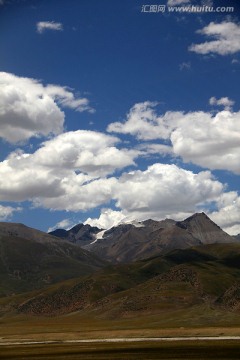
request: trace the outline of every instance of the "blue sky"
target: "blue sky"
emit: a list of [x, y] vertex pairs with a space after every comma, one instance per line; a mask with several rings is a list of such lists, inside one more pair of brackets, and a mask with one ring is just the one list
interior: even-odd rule
[[[240, 69], [240, 7], [237, 1], [158, 0], [150, 3], [144, 0], [50, 0], [26, 1], [2, 0], [0, 4], [0, 220], [18, 222], [46, 231], [55, 227], [69, 227], [81, 221], [108, 228], [120, 221], [167, 218], [182, 219], [197, 211], [204, 211], [230, 234], [240, 233], [240, 199], [239, 195], [240, 153], [240, 95], [239, 91]], [[165, 6], [164, 13], [160, 4]]]

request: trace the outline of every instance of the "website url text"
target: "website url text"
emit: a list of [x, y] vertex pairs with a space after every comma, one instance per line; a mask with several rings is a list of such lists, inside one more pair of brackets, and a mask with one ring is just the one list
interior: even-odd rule
[[204, 6], [206, 5], [200, 6], [196, 6], [192, 5], [186, 6], [176, 6], [156, 5], [142, 5], [142, 7], [141, 12], [146, 13], [163, 13], [167, 12], [178, 13], [227, 13], [225, 12], [230, 13], [234, 12], [234, 7], [223, 7]]

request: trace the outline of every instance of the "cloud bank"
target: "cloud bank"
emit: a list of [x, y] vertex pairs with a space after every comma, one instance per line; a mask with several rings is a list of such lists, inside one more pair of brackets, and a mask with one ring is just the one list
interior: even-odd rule
[[[196, 172], [184, 169], [174, 164], [165, 164], [157, 162], [137, 168], [136, 160], [141, 157], [166, 154], [174, 159], [181, 158], [184, 162], [193, 163], [205, 169], [223, 169], [239, 174], [240, 142], [240, 113], [232, 110], [234, 102], [227, 97], [220, 98], [212, 97], [209, 102], [213, 106], [224, 106], [224, 111], [207, 112], [199, 111], [194, 112], [170, 111], [159, 115], [156, 110], [157, 104], [148, 101], [133, 105], [126, 117], [126, 121], [108, 124], [108, 133], [86, 130], [68, 131], [64, 132], [64, 113], [62, 108], [66, 107], [79, 111], [92, 111], [87, 99], [77, 98], [70, 89], [56, 85], [44, 85], [39, 81], [33, 79], [18, 77], [12, 74], [0, 73], [0, 137], [8, 142], [15, 143], [35, 137], [43, 136], [48, 139], [43, 142], [31, 153], [19, 148], [12, 152], [0, 164], [0, 202], [17, 202], [30, 201], [33, 206], [54, 210], [61, 210], [77, 212], [103, 207], [99, 218], [89, 219], [85, 222], [101, 227], [109, 227], [123, 220], [144, 220], [148, 218], [159, 219], [168, 217], [176, 219], [182, 219], [197, 211], [205, 211], [221, 226], [232, 234], [240, 229], [239, 215], [240, 201], [237, 192], [227, 192], [225, 185], [213, 177], [209, 170]], [[139, 141], [135, 147], [127, 145], [118, 138], [109, 133], [130, 134]], [[1, 205], [0, 210], [0, 218], [4, 220], [20, 209]], [[71, 220], [67, 219], [59, 225], [67, 226]], [[114, 204], [115, 208], [109, 208]]]

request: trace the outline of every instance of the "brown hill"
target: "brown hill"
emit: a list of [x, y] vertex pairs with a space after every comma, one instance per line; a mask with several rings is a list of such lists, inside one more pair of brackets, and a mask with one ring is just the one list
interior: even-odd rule
[[0, 223], [0, 296], [4, 296], [12, 294], [39, 288], [67, 279], [81, 276], [89, 274], [104, 266], [106, 263], [97, 258], [94, 254], [82, 249], [78, 246], [36, 230], [20, 224]]
[[45, 243], [49, 241], [53, 241], [53, 237], [46, 233], [33, 228], [31, 228], [25, 225], [20, 223], [0, 222], [0, 236], [15, 237], [20, 237], [24, 239], [31, 240], [33, 240], [37, 242], [43, 242]]
[[[223, 307], [228, 311], [238, 311], [240, 307], [239, 285], [240, 277], [239, 265], [226, 265], [234, 252], [240, 257], [240, 244], [214, 244], [181, 250], [175, 250], [166, 255], [126, 265], [116, 265], [110, 266], [82, 280], [70, 280], [58, 286], [44, 291], [38, 296], [31, 294], [21, 302], [18, 298], [18, 311], [29, 314], [50, 316], [64, 314], [74, 311], [79, 311], [86, 315], [109, 318], [118, 318], [162, 314], [187, 308], [190, 314], [195, 314], [195, 308], [199, 310], [199, 306], [206, 310], [210, 306], [214, 311]], [[204, 316], [204, 311], [200, 316]]]

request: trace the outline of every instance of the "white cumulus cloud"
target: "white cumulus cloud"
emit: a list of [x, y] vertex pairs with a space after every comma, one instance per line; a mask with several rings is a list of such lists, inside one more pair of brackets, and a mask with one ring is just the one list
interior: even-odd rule
[[0, 200], [5, 201], [23, 201], [28, 200], [33, 201], [35, 205], [58, 210], [86, 210], [105, 203], [111, 199], [112, 187], [116, 180], [115, 178], [106, 178], [107, 175], [111, 174], [117, 169], [121, 169], [130, 165], [134, 165], [134, 158], [138, 156], [139, 152], [134, 150], [119, 149], [115, 146], [119, 140], [115, 137], [101, 133], [90, 131], [78, 130], [78, 131], [65, 133], [43, 143], [41, 147], [32, 154], [25, 153], [20, 150], [17, 150], [9, 155], [7, 159], [0, 163]]
[[[151, 140], [159, 138], [160, 133], [162, 138], [167, 139], [171, 131], [168, 124], [175, 120], [175, 113], [166, 113], [164, 117], [158, 117], [154, 109], [157, 103], [147, 101], [145, 102], [136, 104], [132, 107], [127, 115], [127, 120], [124, 122], [115, 122], [108, 125], [107, 131], [125, 134], [131, 134], [137, 136], [138, 139], [145, 140]], [[171, 116], [174, 115], [174, 118]]]
[[36, 24], [37, 30], [37, 32], [41, 34], [47, 30], [58, 31], [63, 31], [63, 27], [62, 23], [51, 21], [41, 21]]
[[101, 206], [110, 202], [112, 198], [112, 189], [115, 184], [116, 180], [115, 178], [105, 178], [95, 179], [91, 181], [87, 182], [83, 182], [81, 177], [78, 175], [66, 178], [65, 177], [59, 186], [61, 186], [62, 194], [53, 197], [47, 196], [35, 198], [33, 202], [36, 207], [43, 207], [48, 209], [57, 210], [75, 211], [76, 212], [81, 211], [85, 211]]
[[192, 44], [189, 48], [189, 50], [203, 55], [211, 53], [215, 53], [221, 55], [225, 55], [237, 53], [240, 49], [240, 25], [230, 21], [225, 21], [221, 23], [216, 23], [212, 22], [208, 25], [202, 29], [197, 31], [199, 34], [204, 35], [208, 38], [210, 38], [209, 40], [199, 44]]
[[133, 159], [138, 156], [139, 152], [135, 150], [119, 149], [115, 146], [120, 140], [116, 137], [97, 132], [85, 130], [79, 130], [62, 134], [49, 141], [46, 141], [40, 149], [36, 151], [33, 157], [36, 163], [48, 168], [63, 169], [73, 169], [76, 171], [80, 171], [89, 175], [98, 177], [107, 175], [126, 166], [135, 164]]
[[[99, 218], [88, 218], [85, 223], [102, 228], [109, 228], [123, 222], [137, 220], [139, 221], [151, 218], [156, 220], [160, 220], [166, 218], [171, 218], [177, 220], [181, 220], [191, 215], [195, 212], [204, 211], [219, 225], [226, 231], [232, 234], [239, 233], [240, 223], [239, 212], [240, 214], [240, 198], [236, 192], [225, 192], [225, 186], [214, 178], [209, 171], [204, 171], [197, 174], [180, 168], [175, 165], [169, 165], [156, 163], [144, 171], [137, 170], [132, 172], [123, 174], [113, 185], [112, 190], [112, 196], [115, 200], [119, 210], [115, 210], [108, 208], [102, 209]], [[209, 210], [213, 204], [216, 210], [214, 211]]]
[[145, 215], [155, 213], [159, 214], [164, 213], [165, 215], [175, 213], [180, 211], [189, 212], [193, 211], [198, 206], [207, 202], [212, 201], [218, 197], [223, 192], [223, 185], [218, 181], [214, 179], [209, 171], [203, 171], [197, 174], [183, 169], [175, 165], [157, 163], [150, 166], [144, 171], [138, 170], [123, 174], [119, 179], [115, 187], [114, 196], [116, 200], [116, 206], [130, 213], [141, 213]]
[[[112, 190], [112, 196], [115, 200], [119, 210], [114, 210], [110, 208], [103, 208], [99, 218], [88, 218], [85, 223], [107, 229], [117, 225], [121, 222], [126, 222], [135, 220], [140, 221], [151, 218], [157, 220], [168, 218], [176, 220], [182, 220], [196, 212], [205, 211], [214, 222], [218, 224], [224, 230], [232, 235], [240, 233], [240, 199], [239, 194], [235, 191], [231, 191], [227, 192], [224, 185], [213, 177], [209, 171], [204, 171], [197, 174], [180, 168], [175, 165], [169, 165], [156, 163], [144, 171], [137, 170], [132, 172], [123, 174], [113, 185]], [[216, 209], [211, 211], [212, 206]]]
[[64, 219], [57, 223], [53, 226], [48, 229], [48, 232], [51, 232], [57, 229], [64, 229], [68, 230], [72, 228], [75, 224], [72, 220], [67, 218], [68, 219]]
[[[159, 139], [170, 142], [173, 155], [179, 156], [186, 162], [191, 162], [204, 168], [215, 169], [225, 169], [240, 175], [240, 167], [239, 163], [240, 153], [240, 111], [236, 112], [230, 110], [224, 110], [214, 114], [206, 112], [200, 111], [186, 113], [174, 111], [169, 111], [162, 115], [158, 116], [154, 108], [157, 104], [149, 102], [136, 104], [130, 111], [125, 122], [117, 122], [113, 123], [108, 126], [108, 131], [113, 132], [127, 134], [131, 134], [144, 141]], [[158, 146], [160, 152], [166, 153], [170, 153], [169, 145]], [[216, 101], [226, 105], [230, 105], [230, 100], [226, 97]]]
[[127, 219], [126, 215], [124, 215], [122, 211], [118, 211], [108, 208], [103, 208], [99, 217], [100, 218], [89, 218], [83, 223], [93, 226], [104, 229], [108, 229], [114, 226], [116, 226], [123, 221]]
[[62, 132], [63, 128], [65, 115], [60, 106], [73, 108], [78, 111], [93, 111], [89, 106], [89, 100], [85, 98], [75, 98], [74, 94], [65, 87], [53, 85], [43, 85], [37, 80], [29, 78], [19, 77], [9, 73], [0, 72], [0, 137], [12, 143], [24, 141], [32, 137], [45, 136], [52, 134], [58, 134]]

